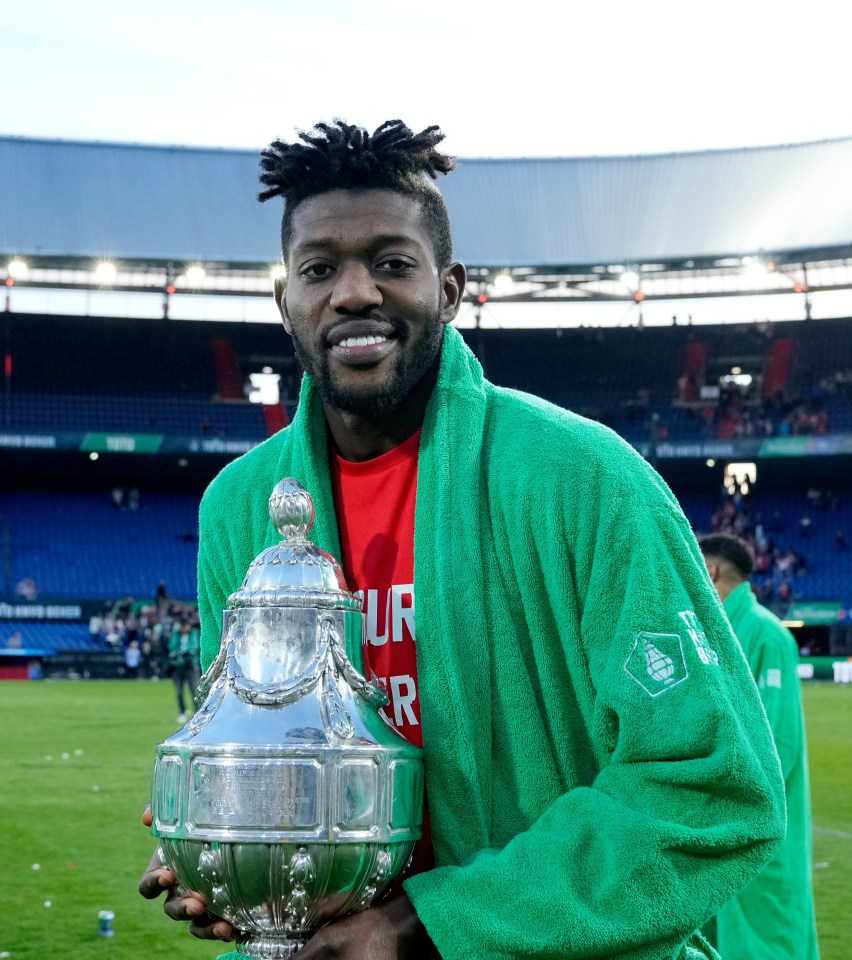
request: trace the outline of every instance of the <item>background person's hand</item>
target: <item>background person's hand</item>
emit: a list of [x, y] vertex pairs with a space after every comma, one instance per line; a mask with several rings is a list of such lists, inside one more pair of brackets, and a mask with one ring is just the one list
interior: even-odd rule
[[[172, 872], [161, 865], [156, 851], [139, 883], [139, 893], [147, 899], [154, 899], [166, 891], [166, 896], [163, 909], [167, 916], [175, 920], [189, 922], [189, 930], [192, 935], [200, 939], [235, 940], [238, 932], [226, 921], [213, 916], [206, 911], [206, 901], [200, 893], [180, 891]], [[153, 822], [149, 804], [142, 815], [142, 823], [150, 828]]]

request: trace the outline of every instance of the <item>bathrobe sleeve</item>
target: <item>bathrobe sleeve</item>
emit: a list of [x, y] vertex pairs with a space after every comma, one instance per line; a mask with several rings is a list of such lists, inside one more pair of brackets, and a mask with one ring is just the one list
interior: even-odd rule
[[[768, 861], [784, 834], [784, 798], [780, 768], [755, 685], [707, 577], [691, 530], [666, 486], [643, 465], [628, 476], [599, 485], [586, 510], [560, 510], [557, 488], [534, 535], [536, 552], [546, 555], [547, 583], [519, 585], [522, 592], [554, 607], [566, 659], [578, 645], [595, 695], [582, 730], [561, 729], [559, 736], [588, 738], [603, 761], [590, 783], [571, 786], [501, 849], [482, 849], [459, 865], [441, 867], [408, 879], [404, 888], [445, 960], [532, 958], [607, 958], [611, 960], [664, 960], [715, 956], [695, 931]], [[559, 562], [551, 545], [559, 539], [573, 545], [569, 559]], [[536, 757], [530, 756], [526, 776], [535, 777]]]

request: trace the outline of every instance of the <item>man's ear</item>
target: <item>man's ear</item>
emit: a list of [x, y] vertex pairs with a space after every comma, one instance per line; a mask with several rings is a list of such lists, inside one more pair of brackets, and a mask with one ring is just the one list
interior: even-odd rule
[[460, 310], [466, 286], [466, 270], [463, 264], [455, 262], [441, 272], [441, 306], [440, 313], [442, 323], [446, 324], [452, 322]]
[[718, 583], [720, 577], [721, 571], [719, 564], [705, 558], [705, 565], [707, 568], [711, 581], [714, 585]]
[[287, 311], [285, 298], [287, 285], [285, 277], [276, 277], [274, 281], [274, 294], [276, 305], [281, 316], [284, 327], [287, 333], [292, 335], [292, 328]]

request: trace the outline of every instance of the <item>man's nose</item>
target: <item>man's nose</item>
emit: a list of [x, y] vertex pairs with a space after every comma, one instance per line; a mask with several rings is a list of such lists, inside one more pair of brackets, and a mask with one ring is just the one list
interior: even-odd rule
[[383, 297], [368, 266], [362, 263], [345, 263], [338, 269], [330, 304], [333, 309], [348, 313], [360, 313], [372, 307], [381, 305]]

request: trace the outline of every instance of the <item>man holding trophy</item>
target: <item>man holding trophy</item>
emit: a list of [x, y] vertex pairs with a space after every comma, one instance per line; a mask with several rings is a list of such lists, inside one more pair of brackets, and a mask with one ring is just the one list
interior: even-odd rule
[[[337, 120], [263, 151], [262, 199], [283, 196], [282, 248], [287, 280], [276, 283], [276, 301], [305, 375], [293, 424], [225, 468], [207, 489], [200, 512], [199, 581], [203, 665], [207, 668], [218, 654], [223, 611], [254, 557], [276, 540], [267, 512], [268, 493], [282, 477], [297, 477], [317, 503], [314, 542], [342, 562], [346, 583], [364, 598], [367, 625], [363, 665], [387, 690], [386, 719], [425, 751], [426, 835], [396, 895], [318, 929], [299, 952], [299, 957], [392, 960], [438, 956], [451, 960], [595, 956], [636, 960], [697, 960], [716, 956], [697, 929], [766, 864], [784, 835], [784, 796], [778, 761], [754, 683], [708, 579], [692, 532], [664, 481], [625, 443], [608, 429], [530, 396], [492, 386], [452, 324], [465, 293], [465, 267], [453, 261], [448, 212], [433, 179], [452, 170], [453, 160], [436, 149], [443, 137], [435, 126], [415, 134], [400, 121], [388, 121], [372, 134]], [[146, 898], [167, 890], [166, 912], [203, 938], [235, 939], [238, 931], [207, 911], [207, 902], [176, 887], [172, 872], [153, 862], [139, 886]]]

